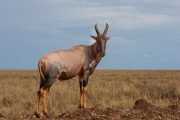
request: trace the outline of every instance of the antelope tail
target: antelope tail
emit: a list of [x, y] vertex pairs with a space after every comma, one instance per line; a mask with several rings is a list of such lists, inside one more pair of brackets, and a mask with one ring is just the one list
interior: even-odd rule
[[38, 64], [38, 68], [40, 75], [41, 79], [45, 79], [45, 76], [43, 74], [42, 69], [41, 65], [42, 67], [42, 62], [40, 60]]

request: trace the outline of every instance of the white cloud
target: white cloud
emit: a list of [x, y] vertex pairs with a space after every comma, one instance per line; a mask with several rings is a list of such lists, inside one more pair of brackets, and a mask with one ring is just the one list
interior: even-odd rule
[[113, 27], [117, 27], [123, 29], [133, 29], [146, 28], [153, 27], [164, 26], [168, 26], [169, 24], [173, 24], [179, 22], [180, 19], [179, 16], [172, 16], [163, 14], [151, 13], [144, 13], [135, 9], [129, 9], [131, 10], [121, 11], [120, 9], [119, 12], [115, 12], [119, 10], [113, 10], [110, 12], [114, 13], [113, 17], [111, 13], [108, 16], [113, 19], [110, 19], [112, 24], [113, 24]]
[[119, 16], [119, 20], [112, 22], [117, 24], [115, 25], [121, 28], [127, 29], [131, 29], [148, 28], [164, 26], [168, 26], [169, 24], [173, 24], [180, 21], [177, 20], [180, 20], [179, 17], [173, 16], [164, 15], [152, 14], [144, 14], [139, 13], [135, 14], [128, 14], [125, 16]]
[[151, 54], [150, 56], [147, 52], [145, 55], [144, 53], [144, 57], [149, 58], [147, 57], [151, 57]]
[[[173, 24], [180, 23], [180, 15], [173, 15], [171, 10], [169, 14], [157, 12], [159, 10], [149, 10], [145, 11], [146, 7], [144, 4], [158, 4], [162, 3], [165, 4], [169, 2], [169, 0], [165, 0], [165, 3], [163, 3], [163, 0], [143, 1], [145, 0], [136, 0], [140, 5], [132, 4], [128, 1], [123, 3], [125, 4], [121, 5], [119, 4], [122, 3], [115, 0], [112, 2], [118, 4], [108, 5], [107, 3], [111, 3], [108, 1], [106, 1], [107, 5], [103, 5], [103, 2], [91, 1], [85, 0], [87, 1], [77, 3], [70, 0], [63, 2], [58, 0], [51, 2], [47, 0], [46, 1], [36, 2], [29, 2], [27, 3], [23, 1], [18, 2], [24, 4], [20, 7], [19, 4], [13, 3], [9, 6], [12, 8], [8, 13], [2, 14], [0, 16], [2, 19], [0, 24], [4, 30], [9, 28], [7, 27], [11, 27], [11, 29], [50, 29], [56, 29], [67, 28], [69, 27], [74, 28], [86, 26], [93, 25], [97, 22], [100, 24], [104, 24], [107, 20], [112, 28], [119, 29], [139, 29], [143, 28], [156, 27], [167, 26]], [[178, 0], [172, 0], [172, 4], [179, 4]], [[1, 11], [10, 10], [7, 8], [3, 7]], [[10, 14], [14, 11], [16, 11], [15, 15]]]
[[89, 6], [88, 8], [84, 7], [78, 8], [72, 8], [68, 13], [64, 14], [63, 15], [62, 19], [65, 21], [73, 22], [78, 23], [74, 25], [86, 25], [90, 23], [94, 24], [94, 23], [98, 22], [103, 24], [107, 21], [114, 27], [112, 28], [125, 29], [139, 29], [143, 28], [156, 27], [167, 26], [173, 24], [179, 23], [180, 19], [180, 16], [171, 15], [167, 14], [158, 13], [144, 12], [135, 7], [131, 6], [126, 6], [108, 7], [109, 6], [103, 7], [93, 7]]
[[112, 43], [116, 45], [120, 45], [124, 46], [125, 45], [136, 44], [137, 41], [125, 38], [124, 37], [112, 36], [110, 40], [114, 42]]

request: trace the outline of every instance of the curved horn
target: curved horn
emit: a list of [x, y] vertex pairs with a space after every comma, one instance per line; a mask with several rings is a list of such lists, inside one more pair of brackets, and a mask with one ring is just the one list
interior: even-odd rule
[[109, 25], [108, 25], [106, 21], [106, 26], [104, 31], [103, 34], [104, 35], [106, 35], [108, 30]]
[[95, 25], [95, 28], [97, 35], [100, 35], [100, 33], [98, 29], [97, 22]]

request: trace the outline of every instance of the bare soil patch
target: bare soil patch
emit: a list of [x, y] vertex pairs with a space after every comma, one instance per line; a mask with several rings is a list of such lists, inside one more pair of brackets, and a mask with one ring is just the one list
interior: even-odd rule
[[[23, 116], [19, 116], [18, 120], [19, 119], [44, 119], [58, 119], [67, 120], [71, 119], [76, 120], [105, 120], [109, 119], [118, 120], [180, 120], [180, 108], [179, 104], [177, 105], [173, 105], [166, 107], [159, 107], [155, 106], [143, 99], [138, 99], [134, 104], [133, 108], [128, 110], [123, 110], [119, 108], [111, 108], [109, 107], [105, 109], [99, 108], [98, 107], [83, 109], [79, 109], [75, 111], [68, 111], [61, 114], [57, 116], [49, 116], [49, 118], [46, 118], [42, 116], [40, 118], [36, 118], [33, 116], [29, 115]], [[9, 118], [8, 116], [4, 116], [4, 115], [0, 113], [0, 119], [13, 119], [13, 117]]]
[[136, 101], [133, 108], [126, 111], [124, 111], [120, 109], [110, 108], [102, 109], [96, 108], [92, 108], [84, 110], [78, 110], [74, 112], [67, 112], [60, 115], [56, 118], [67, 119], [80, 119], [85, 120], [83, 119], [92, 120], [96, 120], [103, 119], [101, 120], [108, 119], [127, 120], [151, 120], [168, 120], [166, 119], [173, 120], [179, 120], [180, 118], [180, 108], [178, 105], [174, 106], [164, 107], [166, 108], [157, 107], [155, 106], [143, 99], [141, 99]]
[[[49, 118], [43, 118], [45, 117], [38, 118], [41, 119], [58, 119], [67, 120], [71, 119], [76, 120], [105, 120], [109, 119], [118, 120], [180, 120], [180, 109], [179, 105], [175, 105], [166, 107], [159, 107], [155, 106], [143, 99], [140, 99], [136, 101], [132, 109], [126, 110], [124, 110], [116, 108], [108, 108], [104, 109], [95, 107], [96, 108], [80, 109], [79, 109], [75, 111], [68, 111], [61, 114], [57, 116], [49, 116]], [[30, 117], [19, 118], [22, 119], [35, 119], [35, 118], [28, 116]], [[0, 116], [0, 117], [5, 119], [5, 115], [4, 117], [1, 113]]]

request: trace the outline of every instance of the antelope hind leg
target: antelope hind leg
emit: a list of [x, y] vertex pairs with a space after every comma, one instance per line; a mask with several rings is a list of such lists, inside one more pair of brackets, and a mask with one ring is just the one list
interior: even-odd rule
[[42, 89], [44, 88], [40, 89], [41, 94], [42, 98], [43, 110], [43, 116], [48, 117], [47, 110], [46, 97], [46, 96], [48, 89]]
[[50, 88], [56, 80], [55, 78], [50, 78], [52, 79], [47, 79], [43, 84], [40, 89], [41, 96], [42, 98], [43, 112], [43, 116], [48, 117], [47, 106], [46, 101], [46, 97], [47, 93], [50, 89]]
[[39, 106], [41, 95], [40, 94], [40, 90], [38, 90], [37, 93], [37, 99], [35, 113], [35, 117], [39, 118], [40, 117], [39, 110]]
[[40, 100], [42, 97], [43, 111], [43, 115], [47, 117], [49, 117], [47, 115], [47, 111], [46, 98], [46, 94], [48, 89], [45, 89], [41, 88], [37, 93], [37, 101], [36, 105], [35, 116], [38, 118], [40, 118], [41, 115], [39, 113], [39, 108]]

